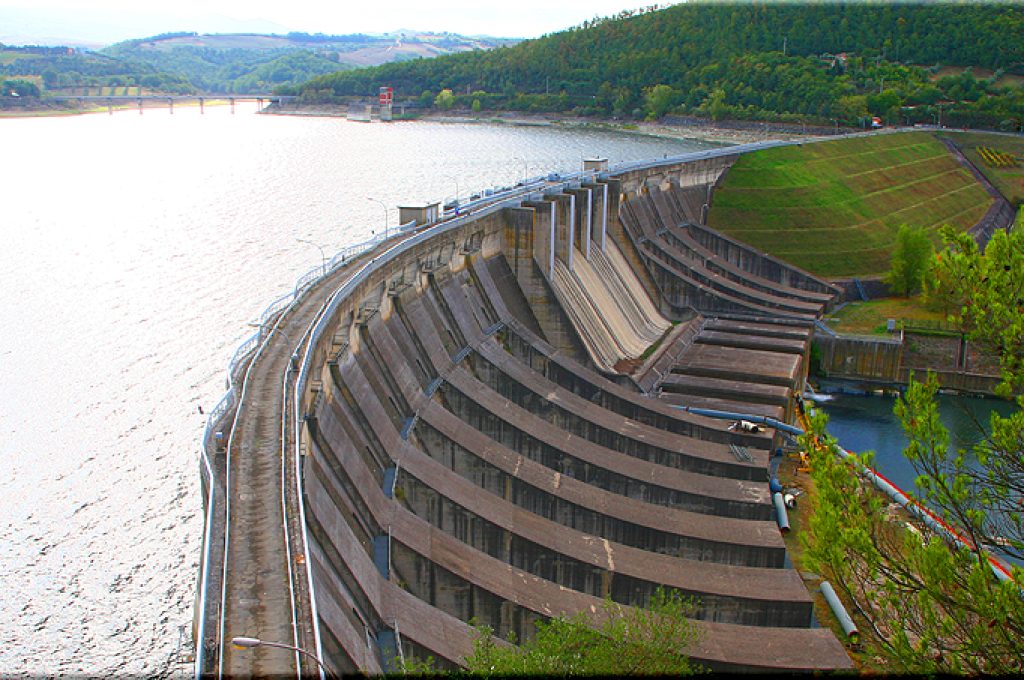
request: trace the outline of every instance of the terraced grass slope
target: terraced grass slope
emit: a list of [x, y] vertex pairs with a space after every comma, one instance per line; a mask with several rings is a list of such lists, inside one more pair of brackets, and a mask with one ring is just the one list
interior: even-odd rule
[[944, 223], [966, 230], [981, 219], [992, 201], [988, 194], [934, 137], [922, 132], [854, 138], [767, 150], [742, 156], [726, 175], [715, 194], [708, 225], [815, 274], [833, 278], [882, 274], [889, 270], [890, 254], [900, 223], [924, 226], [934, 233]]
[[[1017, 136], [979, 132], [944, 131], [943, 135], [950, 137], [965, 155], [1013, 205], [1024, 205], [1024, 138]], [[1014, 157], [1017, 163], [1008, 165], [997, 165], [986, 160], [979, 152], [981, 146], [1002, 154]]]

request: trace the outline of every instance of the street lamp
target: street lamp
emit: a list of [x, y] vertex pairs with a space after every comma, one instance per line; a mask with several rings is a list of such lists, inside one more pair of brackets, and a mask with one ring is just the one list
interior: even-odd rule
[[322, 274], [326, 274], [326, 264], [327, 260], [325, 252], [322, 246], [312, 241], [296, 237], [295, 240], [298, 242], [314, 246], [320, 250], [322, 258]]
[[314, 654], [308, 651], [298, 647], [281, 643], [264, 641], [257, 638], [245, 637], [234, 637], [231, 641], [232, 645], [240, 649], [249, 648], [253, 648], [262, 646], [267, 647], [274, 647], [294, 651], [304, 655], [315, 661], [326, 676], [330, 676], [330, 673], [321, 660]]
[[[290, 357], [291, 369], [296, 369], [299, 360], [298, 351], [298, 347], [287, 333], [280, 329], [279, 324], [276, 324], [270, 328], [268, 336], [277, 333], [284, 337], [287, 342], [293, 346], [293, 351]], [[257, 323], [253, 322], [246, 325], [259, 329], [259, 335], [261, 342], [263, 337], [265, 327], [263, 323]]]
[[451, 175], [444, 174], [444, 177], [454, 182], [456, 191], [454, 201], [454, 206], [455, 214], [458, 215], [459, 201], [459, 189], [458, 182], [457, 178]]
[[521, 160], [524, 165], [524, 175], [523, 177], [524, 183], [527, 178], [528, 174], [528, 163], [525, 158], [514, 155], [513, 158], [515, 160]]
[[385, 241], [388, 237], [388, 211], [386, 206], [383, 202], [378, 199], [371, 197], [367, 197], [367, 200], [372, 201], [377, 203], [381, 206], [384, 211], [385, 219]]

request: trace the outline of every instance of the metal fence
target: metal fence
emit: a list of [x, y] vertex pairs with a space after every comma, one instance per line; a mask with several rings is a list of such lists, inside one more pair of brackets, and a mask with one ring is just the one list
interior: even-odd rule
[[[227, 514], [228, 499], [219, 492], [210, 448], [214, 443], [216, 433], [227, 425], [228, 416], [237, 405], [242, 371], [261, 344], [270, 323], [300, 295], [314, 283], [360, 254], [370, 250], [385, 240], [386, 235], [382, 234], [363, 242], [347, 246], [336, 253], [329, 263], [315, 267], [299, 277], [291, 291], [271, 302], [259, 315], [259, 329], [242, 341], [229, 359], [226, 377], [226, 392], [209, 413], [200, 446], [200, 471], [204, 495], [204, 505], [206, 510], [200, 578], [198, 589], [198, 623], [195, 634], [196, 649], [194, 675], [198, 679], [207, 671], [206, 665], [211, 662], [206, 651], [216, 648], [216, 644], [207, 645], [209, 619], [215, 614], [222, 617], [222, 607], [211, 610], [209, 595], [211, 560], [211, 546], [217, 540], [213, 535], [216, 514], [220, 505]], [[399, 227], [395, 234], [411, 227], [411, 223]]]

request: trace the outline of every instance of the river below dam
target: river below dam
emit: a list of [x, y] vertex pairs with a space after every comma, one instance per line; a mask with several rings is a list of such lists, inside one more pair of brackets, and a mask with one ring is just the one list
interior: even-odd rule
[[[898, 398], [891, 396], [835, 394], [825, 396], [819, 407], [827, 413], [829, 420], [826, 430], [848, 451], [858, 453], [873, 451], [875, 455], [875, 467], [880, 473], [905, 491], [916, 492], [915, 485], [916, 472], [902, 452], [909, 442], [893, 410]], [[1016, 409], [1015, 404], [1000, 399], [940, 394], [937, 398], [940, 419], [950, 432], [949, 446], [951, 454], [960, 449], [969, 450], [989, 431], [990, 415], [995, 412], [1006, 417]]]
[[7, 472], [0, 481], [0, 613], [0, 674], [177, 675], [192, 671], [178, 652], [188, 650], [203, 522], [199, 481], [199, 441], [207, 413], [223, 394], [227, 360], [265, 306], [292, 287], [296, 278], [341, 248], [397, 222], [397, 204], [444, 199], [546, 173], [579, 170], [583, 156], [606, 156], [613, 163], [670, 155], [712, 146], [704, 143], [592, 130], [426, 122], [356, 123], [342, 119], [255, 115], [254, 107], [239, 105], [233, 115], [227, 107], [152, 109], [70, 117], [0, 119], [3, 247], [0, 251], [0, 452]]

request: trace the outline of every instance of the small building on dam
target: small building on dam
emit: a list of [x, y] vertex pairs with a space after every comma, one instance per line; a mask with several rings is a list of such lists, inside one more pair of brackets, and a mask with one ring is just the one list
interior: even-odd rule
[[[790, 422], [806, 376], [813, 325], [840, 293], [832, 285], [704, 226], [716, 182], [738, 156], [731, 149], [615, 169], [598, 164], [569, 179], [542, 181], [462, 208], [462, 216], [419, 230], [409, 229], [330, 274], [338, 283], [323, 291], [290, 374], [296, 391], [283, 397], [295, 420], [279, 448], [296, 450], [296, 512], [286, 512], [297, 548], [288, 550], [287, 582], [305, 595], [281, 630], [301, 630], [281, 641], [315, 651], [332, 672], [378, 674], [392, 669], [395, 658], [434, 658], [441, 667], [455, 669], [472, 648], [476, 625], [490, 626], [499, 638], [530, 638], [538, 619], [583, 611], [599, 616], [603, 599], [643, 607], [658, 587], [677, 589], [697, 601], [693, 614], [699, 634], [689, 656], [712, 669], [736, 671], [818, 671], [853, 667], [844, 647], [813, 612], [813, 590], [790, 565], [769, 492], [770, 457], [785, 442], [772, 428], [748, 431], [731, 421], [687, 411], [708, 409]], [[231, 636], [277, 634], [232, 628], [233, 611], [263, 604], [231, 597], [204, 628], [205, 672], [245, 672], [258, 650], [229, 651]], [[284, 653], [281, 672], [315, 672], [306, 659]], [[245, 455], [221, 446], [220, 458]], [[230, 582], [233, 563], [227, 560], [222, 579]], [[225, 489], [229, 504], [243, 488]]]

